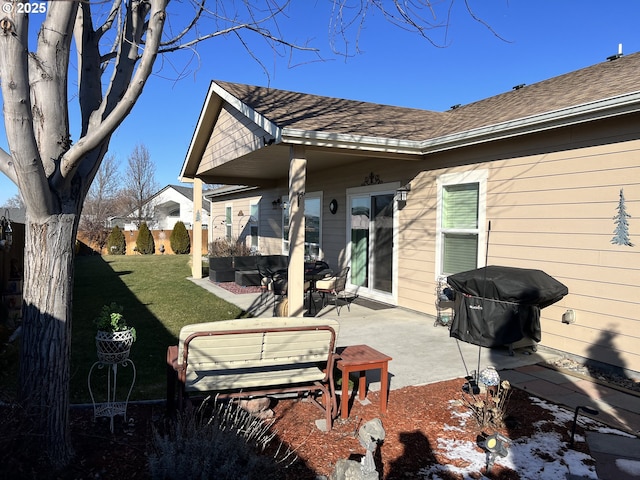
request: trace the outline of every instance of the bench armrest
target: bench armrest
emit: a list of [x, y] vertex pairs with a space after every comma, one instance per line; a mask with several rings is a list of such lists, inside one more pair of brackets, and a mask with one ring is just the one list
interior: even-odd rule
[[177, 371], [178, 371], [178, 346], [176, 345], [174, 346], [169, 346], [167, 350], [167, 367], [170, 367]]

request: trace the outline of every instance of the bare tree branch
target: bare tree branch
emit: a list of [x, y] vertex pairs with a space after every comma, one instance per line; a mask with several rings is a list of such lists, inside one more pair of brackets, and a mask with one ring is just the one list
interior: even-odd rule
[[133, 107], [142, 92], [144, 86], [152, 71], [153, 64], [157, 55], [162, 29], [166, 15], [165, 10], [166, 0], [151, 0], [150, 22], [147, 33], [147, 44], [138, 66], [133, 77], [123, 90], [117, 103], [111, 103], [104, 112], [106, 116], [100, 118], [94, 113], [89, 123], [89, 129], [85, 137], [69, 149], [63, 160], [60, 176], [54, 179], [54, 184], [60, 184], [72, 174], [82, 160], [84, 155], [105, 140], [122, 122]]

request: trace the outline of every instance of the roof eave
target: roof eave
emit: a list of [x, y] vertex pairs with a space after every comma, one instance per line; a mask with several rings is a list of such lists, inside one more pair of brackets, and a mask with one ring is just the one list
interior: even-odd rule
[[212, 190], [205, 193], [204, 196], [207, 200], [212, 201], [213, 198], [230, 196], [231, 195], [249, 191], [256, 190], [258, 187], [252, 186], [239, 185], [232, 188], [224, 189], [224, 191], [220, 191]]
[[421, 155], [420, 148], [421, 142], [417, 141], [361, 135], [345, 134], [289, 128], [284, 128], [281, 133], [281, 137], [277, 139], [277, 143], [282, 143], [305, 146], [365, 151], [389, 153], [407, 155]]
[[640, 111], [640, 92], [633, 92], [627, 94], [531, 116], [447, 135], [422, 141], [420, 147], [422, 155], [474, 145], [485, 142], [499, 140], [587, 122]]

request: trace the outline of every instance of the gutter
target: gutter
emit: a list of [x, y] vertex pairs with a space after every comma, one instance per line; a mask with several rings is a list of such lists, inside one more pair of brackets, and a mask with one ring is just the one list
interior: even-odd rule
[[593, 102], [509, 121], [430, 139], [421, 142], [421, 150], [423, 155], [481, 143], [515, 137], [526, 134], [535, 133], [560, 127], [564, 127], [640, 111], [640, 91]]
[[425, 140], [417, 141], [361, 135], [330, 133], [290, 128], [281, 129], [281, 137], [276, 137], [276, 143], [282, 143], [307, 146], [331, 148], [421, 156], [444, 151], [548, 130], [560, 127], [564, 127], [640, 111], [640, 91], [619, 96], [522, 118], [485, 126]]

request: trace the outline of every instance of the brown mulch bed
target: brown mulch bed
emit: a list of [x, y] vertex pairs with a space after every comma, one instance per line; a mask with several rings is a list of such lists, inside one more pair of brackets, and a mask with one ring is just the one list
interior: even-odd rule
[[[326, 433], [316, 427], [315, 420], [323, 417], [320, 410], [309, 401], [281, 400], [273, 407], [275, 421], [272, 427], [277, 431], [278, 439], [295, 451], [298, 459], [288, 470], [287, 478], [301, 480], [322, 478], [330, 475], [339, 459], [359, 458], [365, 451], [357, 439], [357, 431], [363, 423], [374, 418], [381, 418], [387, 436], [376, 454], [377, 469], [385, 480], [400, 479], [425, 478], [418, 474], [421, 468], [436, 464], [451, 464], [452, 460], [441, 455], [435, 447], [442, 438], [476, 443], [485, 432], [471, 419], [458, 425], [459, 415], [470, 410], [461, 403], [463, 379], [390, 391], [388, 413], [379, 414], [378, 392], [370, 392], [367, 398], [372, 401], [367, 405], [354, 401], [348, 420], [337, 419], [332, 430]], [[19, 452], [11, 452], [11, 444], [5, 444], [0, 453], [0, 465], [11, 466], [12, 478], [99, 479], [149, 479], [146, 457], [149, 447], [153, 425], [159, 425], [165, 417], [164, 404], [134, 404], [129, 407], [127, 423], [117, 416], [115, 433], [111, 434], [107, 418], [93, 419], [93, 411], [89, 408], [72, 408], [71, 413], [71, 432], [76, 454], [74, 461], [66, 470], [55, 475], [38, 469], [33, 463], [21, 462]], [[515, 389], [509, 401], [507, 428], [499, 430], [513, 440], [533, 435], [534, 423], [546, 418], [552, 420], [548, 411], [536, 405], [525, 392]], [[490, 473], [482, 472], [487, 479], [519, 479], [518, 473], [496, 464]], [[550, 422], [555, 433], [567, 439], [567, 425], [554, 425]], [[463, 478], [452, 474], [447, 474], [438, 478], [451, 479]], [[574, 448], [587, 451], [586, 445], [578, 442]]]
[[260, 293], [262, 289], [258, 286], [242, 286], [234, 282], [219, 282], [214, 284], [221, 288], [222, 288], [234, 294], [239, 294]]

